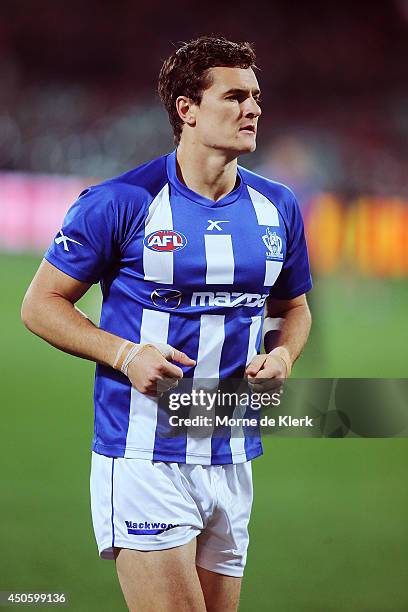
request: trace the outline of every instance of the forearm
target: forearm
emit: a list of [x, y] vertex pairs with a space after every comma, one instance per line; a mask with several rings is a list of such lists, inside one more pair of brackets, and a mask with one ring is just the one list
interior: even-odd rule
[[119, 348], [123, 342], [123, 339], [98, 328], [79, 310], [66, 298], [56, 295], [47, 295], [40, 298], [27, 295], [22, 305], [22, 320], [29, 330], [60, 350], [74, 355], [106, 365], [112, 366]]
[[271, 316], [275, 318], [280, 318], [280, 329], [266, 333], [264, 341], [265, 352], [269, 353], [275, 348], [279, 346], [284, 347], [288, 352], [292, 363], [298, 358], [308, 338], [311, 326], [311, 316], [310, 311], [306, 303], [290, 308], [289, 310], [273, 315], [267, 312], [267, 316]]

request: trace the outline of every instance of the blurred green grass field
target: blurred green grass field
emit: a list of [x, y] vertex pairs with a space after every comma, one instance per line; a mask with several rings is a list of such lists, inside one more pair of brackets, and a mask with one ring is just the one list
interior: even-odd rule
[[[264, 441], [265, 455], [254, 462], [254, 508], [250, 527], [251, 539], [240, 610], [244, 612], [402, 612], [408, 610], [408, 500], [407, 477], [408, 439], [309, 439], [268, 437]], [[92, 530], [88, 491], [93, 412], [92, 403], [93, 364], [61, 353], [28, 333], [18, 319], [21, 299], [40, 261], [36, 257], [0, 255], [2, 331], [1, 384], [2, 425], [1, 458], [2, 473], [0, 539], [0, 590], [68, 592], [71, 610], [108, 612], [125, 609], [112, 563], [98, 558]], [[293, 374], [300, 377], [407, 377], [406, 309], [408, 290], [406, 281], [376, 281], [349, 279], [318, 280], [311, 300], [314, 317], [313, 335]], [[81, 302], [81, 308], [95, 319], [100, 300], [95, 286]]]

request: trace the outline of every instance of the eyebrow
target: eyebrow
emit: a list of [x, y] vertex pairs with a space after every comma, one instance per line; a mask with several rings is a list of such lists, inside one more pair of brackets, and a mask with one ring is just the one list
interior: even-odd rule
[[240, 94], [246, 94], [250, 92], [254, 95], [260, 95], [261, 91], [257, 88], [256, 88], [252, 90], [250, 89], [233, 88], [223, 93], [225, 94], [223, 95]]

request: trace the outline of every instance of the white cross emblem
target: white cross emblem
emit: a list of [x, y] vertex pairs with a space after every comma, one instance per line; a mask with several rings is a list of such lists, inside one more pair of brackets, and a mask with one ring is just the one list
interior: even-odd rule
[[221, 223], [227, 223], [230, 221], [216, 221], [208, 220], [209, 225], [210, 224], [207, 228], [207, 232], [208, 230], [212, 231], [214, 229], [218, 229], [216, 230], [222, 231], [222, 228], [218, 225]]
[[65, 251], [69, 251], [68, 245], [68, 241], [72, 242], [81, 246], [83, 246], [81, 243], [64, 235], [62, 231], [61, 229], [60, 232], [59, 232], [61, 236], [57, 238], [55, 238], [55, 243], [60, 245], [61, 241], [64, 245], [64, 249]]

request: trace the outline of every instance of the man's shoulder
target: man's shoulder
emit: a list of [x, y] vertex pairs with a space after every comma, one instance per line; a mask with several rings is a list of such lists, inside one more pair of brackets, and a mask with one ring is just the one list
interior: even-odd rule
[[239, 165], [239, 172], [245, 184], [251, 189], [259, 193], [274, 204], [282, 212], [286, 212], [292, 207], [296, 205], [296, 198], [292, 190], [285, 184], [272, 180], [247, 169]]
[[85, 191], [91, 190], [97, 195], [105, 200], [111, 200], [119, 202], [126, 202], [138, 200], [144, 201], [153, 199], [161, 190], [167, 182], [166, 161], [166, 156], [162, 156], [132, 169], [120, 175], [108, 179], [89, 188]]

